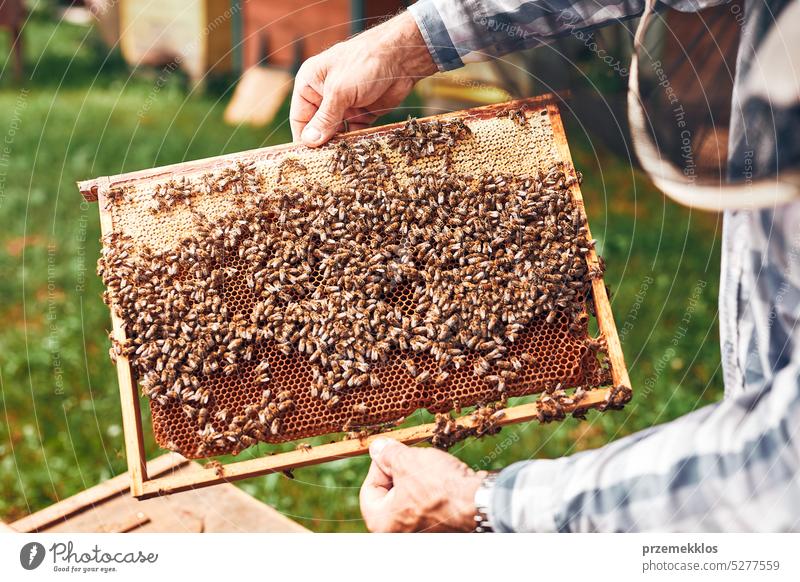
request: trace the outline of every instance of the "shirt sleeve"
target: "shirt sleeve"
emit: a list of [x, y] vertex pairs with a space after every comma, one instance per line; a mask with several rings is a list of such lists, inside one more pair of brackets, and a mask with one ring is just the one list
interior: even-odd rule
[[546, 44], [557, 38], [639, 15], [643, 8], [644, 0], [421, 0], [409, 7], [437, 66], [443, 71], [459, 68], [466, 63], [486, 60], [520, 50]]
[[674, 421], [626, 437], [601, 448], [554, 460], [540, 460], [515, 463], [500, 473], [491, 496], [490, 518], [497, 531], [571, 532], [710, 531], [792, 531], [800, 526], [800, 363], [784, 367], [763, 390], [748, 393], [699, 410]]

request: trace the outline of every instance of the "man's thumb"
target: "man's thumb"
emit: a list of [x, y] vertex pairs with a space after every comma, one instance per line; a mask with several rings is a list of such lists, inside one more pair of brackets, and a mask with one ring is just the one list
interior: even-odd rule
[[379, 438], [372, 442], [369, 448], [369, 452], [372, 459], [386, 475], [390, 477], [397, 472], [400, 458], [408, 447], [396, 440], [389, 438]]
[[303, 130], [301, 137], [301, 141], [307, 146], [314, 147], [319, 146], [327, 142], [335, 133], [342, 121], [346, 106], [343, 99], [338, 95], [333, 93], [324, 97], [316, 113]]

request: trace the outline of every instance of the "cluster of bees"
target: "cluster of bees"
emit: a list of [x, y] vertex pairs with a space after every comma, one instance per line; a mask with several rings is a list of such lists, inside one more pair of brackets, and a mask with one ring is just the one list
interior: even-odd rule
[[[571, 395], [558, 384], [554, 387], [550, 387], [536, 400], [537, 418], [542, 423], [563, 420], [570, 412], [574, 418], [584, 419], [587, 411], [587, 407], [580, 405], [587, 397], [587, 390], [579, 386]], [[618, 385], [610, 388], [606, 394], [604, 403], [597, 408], [601, 410], [612, 409], [621, 409], [631, 399], [632, 391], [628, 386]]]
[[501, 109], [494, 117], [501, 118], [509, 118], [516, 124], [520, 126], [526, 126], [529, 122], [528, 118], [525, 112], [526, 108], [524, 106], [517, 108]]
[[442, 156], [449, 168], [451, 161], [452, 148], [461, 140], [472, 136], [472, 132], [462, 119], [456, 118], [423, 122], [411, 118], [402, 126], [391, 131], [387, 139], [387, 145], [393, 150], [405, 157], [407, 163], [411, 165], [420, 158], [437, 155]]
[[292, 392], [284, 389], [274, 394], [269, 386], [271, 373], [268, 360], [260, 361], [256, 367], [257, 382], [264, 387], [258, 402], [235, 411], [215, 405], [214, 394], [201, 381], [202, 377], [232, 376], [238, 373], [242, 363], [252, 361], [257, 343], [263, 336], [245, 315], [231, 312], [222, 299], [220, 287], [232, 273], [224, 267], [209, 269], [210, 263], [197, 261], [201, 253], [193, 242], [186, 248], [165, 252], [154, 252], [146, 247], [137, 251], [130, 240], [117, 234], [106, 237], [98, 269], [107, 287], [103, 298], [123, 320], [127, 339], [124, 344], [112, 339], [111, 357], [125, 356], [129, 359], [145, 395], [164, 406], [176, 403], [196, 426], [199, 444], [198, 455], [225, 450], [238, 451], [281, 431], [283, 417], [294, 408]]
[[332, 174], [337, 174], [349, 179], [349, 185], [355, 187], [362, 185], [375, 184], [377, 180], [388, 178], [391, 170], [381, 146], [379, 142], [363, 140], [355, 143], [343, 140], [337, 143], [334, 152], [328, 165], [328, 171]]
[[537, 415], [538, 420], [543, 423], [563, 420], [570, 410], [575, 418], [584, 418], [586, 410], [580, 407], [580, 403], [586, 398], [587, 392], [583, 387], [578, 387], [572, 394], [568, 394], [559, 384], [549, 389], [537, 399], [536, 403]]
[[[585, 260], [592, 246], [582, 213], [569, 191], [578, 178], [572, 170], [559, 164], [533, 175], [467, 175], [409, 170], [401, 186], [389, 165], [381, 142], [365, 140], [353, 143], [341, 142], [334, 148], [328, 170], [347, 179], [340, 190], [313, 183], [278, 185], [267, 192], [252, 166], [239, 164], [214, 177], [169, 182], [153, 194], [156, 209], [187, 202], [198, 195], [224, 191], [239, 196], [236, 209], [213, 221], [195, 212], [195, 231], [173, 249], [154, 251], [115, 233], [106, 238], [98, 269], [107, 288], [105, 300], [123, 321], [127, 338], [125, 345], [114, 342], [111, 355], [124, 355], [130, 360], [145, 395], [164, 406], [176, 403], [197, 427], [201, 455], [244, 448], [282, 432], [285, 420], [295, 407], [291, 391], [273, 391], [269, 361], [256, 361], [258, 347], [266, 345], [285, 354], [301, 353], [314, 367], [310, 395], [336, 410], [344, 392], [382, 385], [378, 372], [390, 356], [402, 352], [410, 380], [422, 385], [444, 383], [453, 371], [468, 365], [502, 398], [525, 364], [535, 363], [530, 355], [510, 356], [509, 348], [535, 317], [552, 323], [559, 313], [568, 315], [576, 333], [585, 331], [585, 305], [592, 279], [603, 274]], [[423, 123], [412, 120], [390, 134], [386, 144], [412, 161], [422, 156], [441, 156], [472, 133], [460, 119]], [[257, 380], [263, 392], [259, 401], [239, 410], [221, 409], [203, 378], [235, 376], [250, 362], [256, 363]], [[242, 280], [256, 301], [251, 310], [237, 311], [225, 301], [225, 289]], [[464, 432], [444, 423], [435, 441], [442, 447]], [[436, 363], [435, 371], [418, 369], [414, 354], [428, 354]], [[499, 410], [493, 410], [471, 434], [487, 434]], [[354, 419], [369, 412], [363, 404], [351, 411]], [[240, 196], [260, 190], [263, 196]], [[287, 170], [306, 169], [297, 163]]]
[[[218, 193], [230, 193], [236, 196], [259, 191], [263, 188], [263, 179], [255, 172], [253, 163], [238, 162], [232, 166], [223, 170], [217, 174], [207, 173], [198, 180], [191, 180], [185, 177], [169, 180], [156, 186], [149, 201], [149, 211], [156, 215], [172, 210], [183, 205], [191, 208], [194, 199], [198, 196], [208, 195]], [[126, 189], [117, 187], [111, 190], [108, 197], [110, 204], [121, 200], [130, 200], [130, 194]]]
[[430, 443], [435, 447], [446, 451], [455, 444], [472, 436], [479, 437], [496, 434], [501, 430], [497, 422], [504, 417], [505, 413], [503, 409], [505, 405], [504, 401], [482, 406], [478, 406], [468, 418], [468, 423], [460, 422], [447, 413], [437, 413], [434, 422], [434, 432]]

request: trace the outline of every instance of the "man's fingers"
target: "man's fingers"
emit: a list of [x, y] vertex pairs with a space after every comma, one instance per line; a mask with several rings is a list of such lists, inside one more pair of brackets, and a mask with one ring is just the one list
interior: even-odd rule
[[409, 449], [407, 446], [391, 438], [380, 438], [372, 442], [369, 449], [370, 455], [374, 462], [385, 474], [391, 478], [395, 475], [405, 473], [405, 468], [403, 464], [403, 460]]
[[316, 112], [321, 101], [321, 96], [308, 85], [297, 78], [291, 101], [289, 117], [293, 141], [300, 141], [302, 132], [306, 125], [313, 117]]
[[360, 497], [362, 506], [366, 503], [372, 505], [385, 497], [392, 487], [392, 481], [390, 477], [383, 472], [374, 461], [370, 466], [369, 470], [360, 491]]
[[390, 513], [388, 507], [392, 495], [392, 479], [384, 473], [376, 463], [372, 462], [364, 482], [360, 490], [360, 504], [362, 515], [370, 531], [385, 531], [388, 526], [388, 517]]
[[318, 109], [312, 118], [302, 131], [301, 139], [304, 144], [311, 147], [317, 147], [327, 142], [336, 132], [344, 118], [344, 114], [348, 106], [344, 92], [335, 88], [326, 88], [326, 92]]

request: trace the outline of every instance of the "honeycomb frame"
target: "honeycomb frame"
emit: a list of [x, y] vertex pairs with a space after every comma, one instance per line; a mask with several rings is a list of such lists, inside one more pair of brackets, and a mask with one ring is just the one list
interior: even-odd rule
[[[175, 482], [168, 476], [150, 480], [146, 474], [143, 432], [138, 388], [128, 359], [120, 356], [117, 361], [127, 456], [132, 479], [131, 492], [139, 498], [289, 469], [365, 453], [371, 440], [385, 434], [409, 444], [430, 439], [434, 424], [395, 430], [369, 437], [354, 438], [315, 447], [226, 464], [216, 471], [203, 470]], [[521, 159], [509, 155], [510, 148], [520, 149], [520, 131], [529, 131], [535, 136], [522, 160], [532, 157], [534, 166], [541, 169], [545, 162], [562, 162], [571, 168], [572, 162], [555, 98], [551, 94], [538, 97], [435, 116], [439, 119], [457, 117], [497, 132], [497, 126], [505, 126], [502, 135], [510, 144], [501, 141], [501, 151], [488, 161], [495, 172], [516, 171]], [[600, 332], [607, 350], [607, 368], [587, 370], [587, 364], [593, 365], [584, 348], [576, 344], [574, 357], [550, 375], [534, 382], [524, 380], [508, 387], [508, 396], [518, 396], [539, 393], [558, 382], [567, 388], [586, 383], [592, 388], [581, 401], [564, 407], [565, 413], [616, 407], [630, 397], [630, 385], [603, 279], [598, 278], [592, 281], [591, 299]], [[150, 234], [158, 228], [141, 222], [142, 212], [122, 212], [119, 205], [108, 204], [108, 195], [112, 188], [132, 185], [139, 188], [170, 178], [189, 176], [230, 167], [232, 163], [256, 163], [278, 170], [281, 161], [289, 158], [307, 162], [309, 156], [322, 155], [332, 147], [311, 151], [295, 143], [81, 182], [78, 187], [86, 200], [99, 202], [103, 235], [121, 231], [151, 242]], [[491, 400], [492, 390], [471, 384], [466, 373], [457, 374], [444, 385], [421, 388], [412, 381], [394, 388], [387, 406], [385, 387], [366, 395], [360, 390], [344, 394], [341, 411], [351, 410], [354, 403], [368, 401], [372, 415], [363, 424], [379, 425], [423, 408], [433, 412], [443, 412]], [[347, 413], [327, 415], [322, 407], [304, 406], [298, 407], [305, 411], [305, 430], [290, 430], [274, 443], [339, 432], [347, 419]], [[536, 320], [521, 338], [518, 346], [536, 349], [536, 345], [572, 342], [565, 317], [550, 324]], [[310, 383], [310, 368], [298, 354], [284, 355], [277, 352], [269, 355], [276, 367], [294, 371], [287, 377], [293, 385]], [[151, 401], [154, 434], [158, 443], [164, 447], [175, 433], [178, 416]], [[507, 408], [498, 425], [534, 419], [544, 420], [536, 403]], [[382, 136], [401, 124], [395, 124], [348, 133], [336, 139], [351, 139], [361, 136]], [[498, 112], [523, 110], [529, 122], [515, 128], [512, 119], [498, 117]], [[112, 310], [113, 337], [124, 342], [125, 334], [121, 322]], [[243, 385], [258, 386], [246, 373], [232, 377], [240, 393]], [[579, 184], [574, 184], [570, 189], [578, 208], [585, 215]], [[455, 149], [454, 163], [470, 164], [474, 160]], [[256, 396], [252, 389], [246, 396], [232, 404], [244, 407]], [[205, 210], [223, 206], [219, 201], [199, 199]], [[592, 249], [586, 259], [589, 265], [598, 266], [598, 256]], [[459, 421], [468, 426], [472, 419], [467, 416]], [[620, 388], [625, 388], [623, 401], [618, 398]], [[432, 362], [418, 361], [421, 366], [433, 366]], [[317, 419], [313, 431], [307, 427]], [[552, 341], [541, 341], [550, 334]], [[548, 354], [537, 354], [546, 359]]]

